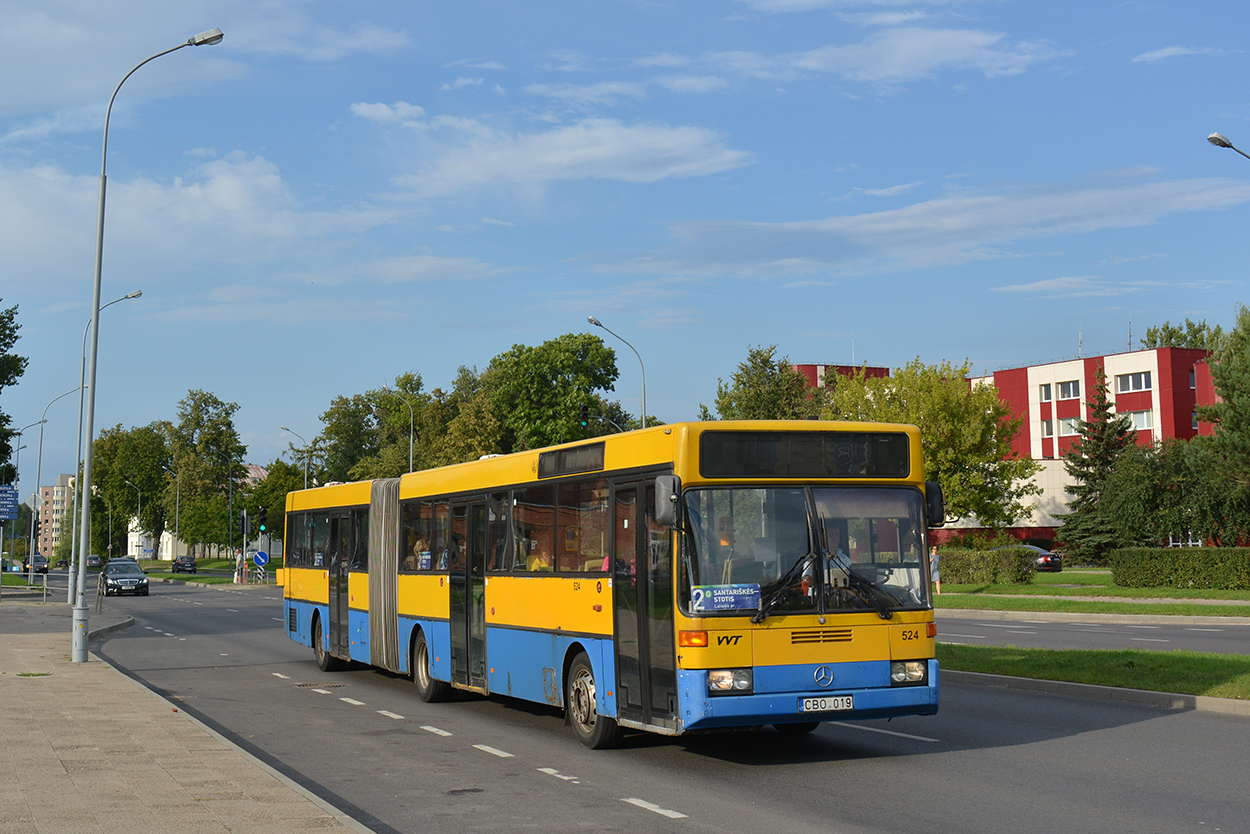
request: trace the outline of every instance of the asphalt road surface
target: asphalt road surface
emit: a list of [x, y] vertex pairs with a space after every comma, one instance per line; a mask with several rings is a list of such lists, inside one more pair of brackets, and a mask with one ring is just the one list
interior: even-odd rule
[[320, 674], [308, 648], [295, 645], [283, 633], [278, 588], [200, 587], [154, 583], [150, 598], [109, 598], [104, 605], [134, 615], [137, 625], [97, 644], [97, 652], [247, 749], [378, 832], [425, 832], [434, 827], [496, 831], [829, 832], [1206, 832], [1250, 831], [1245, 754], [1250, 747], [1250, 719], [947, 683], [938, 716], [827, 724], [808, 737], [784, 738], [769, 729], [679, 738], [634, 734], [619, 751], [587, 751], [576, 742], [557, 710], [501, 698], [466, 697], [446, 704], [422, 704], [405, 678], [369, 669]]
[[1024, 619], [998, 620], [946, 616], [937, 611], [938, 642], [969, 645], [1012, 646], [1025, 648], [1102, 649], [1136, 648], [1154, 650], [1180, 649], [1227, 654], [1250, 654], [1250, 625], [1213, 623], [1170, 625], [1165, 622], [1122, 624], [1097, 621], [1093, 619], [1074, 622]]

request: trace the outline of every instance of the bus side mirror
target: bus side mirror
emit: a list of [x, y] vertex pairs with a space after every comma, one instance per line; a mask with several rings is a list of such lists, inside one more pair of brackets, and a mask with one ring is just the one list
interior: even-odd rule
[[927, 481], [925, 485], [926, 505], [929, 528], [935, 528], [942, 527], [945, 523], [944, 501], [942, 491], [939, 483], [935, 481]]
[[674, 475], [661, 475], [656, 477], [655, 484], [655, 519], [658, 524], [669, 526], [675, 526], [678, 521], [678, 506], [680, 495], [680, 479]]

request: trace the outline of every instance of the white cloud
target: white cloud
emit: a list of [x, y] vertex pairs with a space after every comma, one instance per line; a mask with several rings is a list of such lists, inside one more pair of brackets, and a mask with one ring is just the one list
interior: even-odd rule
[[476, 280], [498, 274], [499, 270], [486, 263], [472, 259], [443, 257], [428, 255], [412, 255], [377, 261], [364, 266], [363, 271], [388, 284], [440, 281]]
[[1006, 43], [1004, 34], [974, 30], [951, 30], [905, 27], [874, 34], [860, 43], [841, 46], [826, 46], [800, 55], [793, 60], [796, 67], [810, 71], [838, 73], [857, 81], [898, 83], [933, 77], [940, 69], [970, 69], [982, 72], [988, 78], [1021, 73], [1033, 64], [1059, 53], [1052, 45], [1041, 41]]
[[728, 84], [724, 78], [713, 75], [700, 75], [696, 76], [672, 76], [655, 78], [656, 83], [675, 93], [683, 93], [699, 94], [719, 91], [727, 88]]
[[1194, 48], [1178, 46], [1172, 46], [1135, 56], [1130, 61], [1136, 63], [1153, 63], [1175, 57], [1191, 55], [1204, 55], [1221, 54], [1221, 50], [1210, 48]]
[[398, 179], [400, 185], [412, 188], [424, 196], [438, 196], [489, 185], [536, 185], [555, 180], [609, 179], [637, 183], [713, 174], [750, 164], [749, 154], [726, 147], [720, 135], [704, 128], [644, 124], [628, 125], [614, 119], [589, 119], [541, 133], [509, 135], [496, 131], [487, 132], [480, 124], [463, 125], [476, 130], [478, 135], [447, 150], [426, 169]]
[[440, 87], [440, 91], [452, 91], [471, 86], [479, 86], [484, 83], [484, 78], [468, 77], [459, 77], [453, 82], [445, 83]]
[[1017, 256], [1009, 247], [1019, 242], [1152, 224], [1169, 213], [1208, 210], [1250, 202], [1250, 184], [1224, 179], [1198, 179], [1160, 182], [1130, 182], [988, 190], [965, 190], [894, 210], [786, 223], [727, 221], [686, 222], [673, 226], [673, 248], [612, 265], [613, 269], [708, 276], [769, 277], [821, 274], [862, 274]]
[[622, 98], [641, 99], [646, 97], [646, 85], [630, 82], [602, 82], [588, 85], [566, 84], [537, 84], [524, 86], [522, 92], [532, 95], [542, 96], [576, 105], [599, 104], [614, 105]]
[[427, 112], [418, 105], [413, 105], [403, 101], [399, 101], [391, 105], [380, 103], [354, 103], [349, 107], [352, 114], [370, 121], [383, 124], [394, 124], [423, 119]]

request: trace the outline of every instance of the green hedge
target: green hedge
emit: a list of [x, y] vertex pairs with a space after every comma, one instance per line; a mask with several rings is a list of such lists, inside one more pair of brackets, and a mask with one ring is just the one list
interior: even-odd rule
[[1035, 572], [1035, 552], [1021, 548], [1007, 547], [1001, 549], [989, 550], [940, 549], [940, 572], [943, 580], [953, 584], [1008, 584], [1023, 585], [1031, 583]]
[[1242, 590], [1250, 590], [1250, 548], [1241, 547], [1235, 548], [1202, 547], [1194, 548], [1150, 548], [1139, 547], [1119, 549], [1112, 552], [1110, 562], [1114, 584], [1123, 587], [1157, 587]]

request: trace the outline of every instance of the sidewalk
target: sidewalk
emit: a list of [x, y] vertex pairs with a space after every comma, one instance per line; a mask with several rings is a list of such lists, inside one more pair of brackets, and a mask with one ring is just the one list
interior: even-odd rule
[[[0, 601], [0, 794], [0, 834], [72, 834], [76, 832], [176, 832], [180, 834], [321, 831], [365, 832], [369, 830], [234, 745], [171, 704], [92, 655], [89, 663], [71, 663], [72, 612], [63, 599], [45, 604], [6, 589]], [[90, 613], [91, 638], [131, 625], [133, 621], [123, 614]]]

